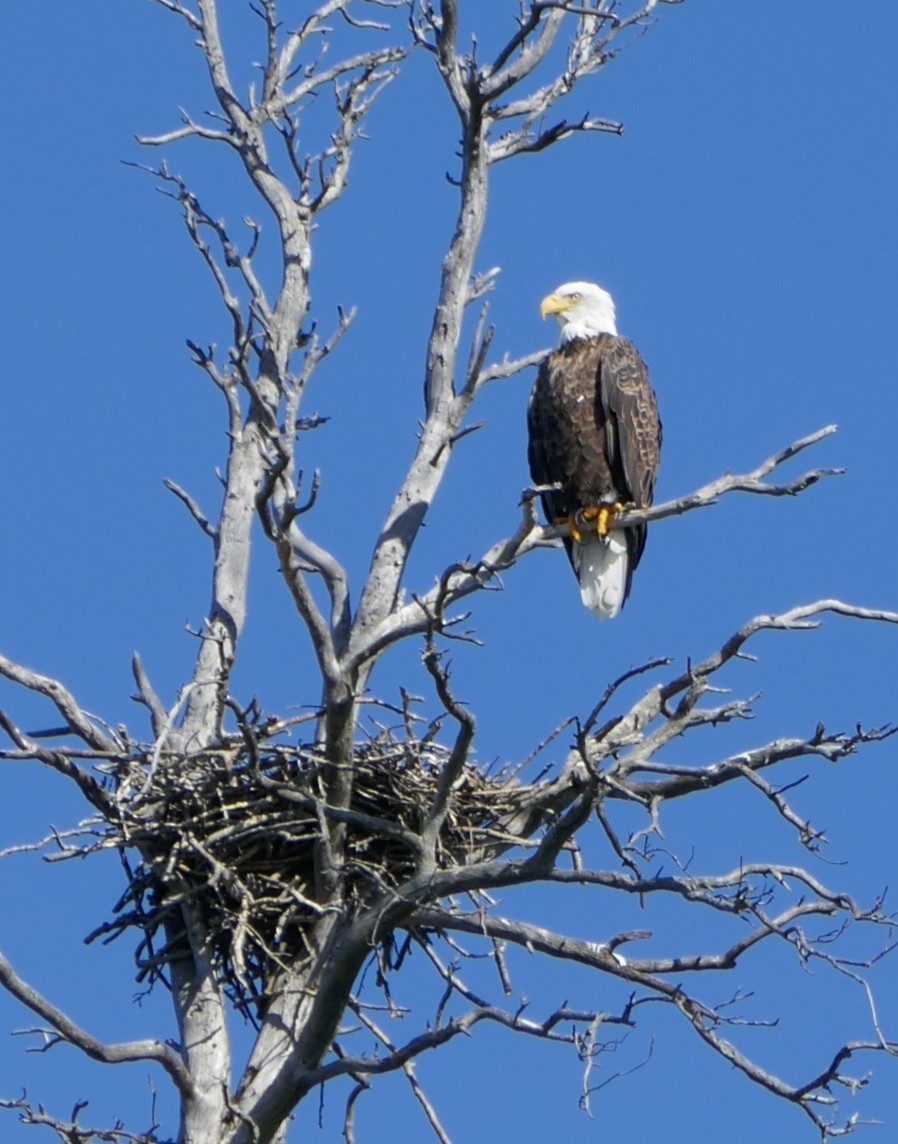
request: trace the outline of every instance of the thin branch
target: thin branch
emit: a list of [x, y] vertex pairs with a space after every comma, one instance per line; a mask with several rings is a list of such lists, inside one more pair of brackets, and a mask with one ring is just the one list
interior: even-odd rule
[[[749, 1059], [719, 1033], [720, 1015], [686, 993], [680, 985], [673, 985], [654, 975], [650, 970], [651, 963], [634, 963], [615, 953], [622, 941], [647, 935], [619, 935], [615, 945], [576, 940], [529, 924], [490, 916], [468, 916], [430, 907], [417, 911], [416, 922], [438, 929], [447, 928], [513, 942], [532, 952], [540, 952], [565, 960], [570, 959], [649, 989], [679, 1010], [703, 1040], [716, 1052], [760, 1086], [800, 1107], [821, 1130], [832, 1129], [816, 1110], [815, 1104], [833, 1105], [834, 1100], [825, 1094], [833, 1083], [854, 1084], [838, 1072], [843, 1061], [860, 1051], [896, 1051], [896, 1046], [873, 1042], [850, 1042], [838, 1050], [829, 1067], [807, 1084], [791, 1086]], [[680, 971], [696, 967], [685, 965]], [[669, 971], [677, 972], [672, 964]]]
[[64, 719], [70, 732], [81, 739], [96, 751], [118, 753], [122, 745], [99, 730], [94, 721], [77, 703], [69, 691], [57, 680], [40, 674], [15, 663], [0, 654], [0, 675], [25, 688], [42, 695], [50, 700]]
[[435, 868], [437, 841], [450, 809], [452, 791], [468, 760], [471, 747], [476, 731], [476, 719], [455, 697], [450, 690], [448, 669], [441, 666], [440, 657], [431, 637], [423, 658], [424, 665], [434, 681], [438, 696], [446, 711], [458, 723], [458, 732], [450, 756], [443, 765], [433, 800], [421, 831], [422, 853], [421, 871]]
[[86, 1100], [77, 1102], [68, 1122], [49, 1115], [40, 1104], [35, 1108], [24, 1095], [16, 1100], [0, 1100], [0, 1108], [17, 1112], [20, 1123], [26, 1126], [46, 1127], [55, 1132], [62, 1144], [92, 1144], [96, 1141], [100, 1144], [161, 1144], [154, 1111], [152, 1127], [145, 1133], [133, 1133], [127, 1130], [118, 1121], [111, 1128], [94, 1128], [79, 1123], [79, 1116], [87, 1104]]
[[622, 527], [632, 523], [645, 523], [683, 514], [692, 510], [713, 505], [723, 496], [732, 492], [744, 492], [777, 497], [798, 495], [824, 478], [844, 475], [844, 468], [812, 470], [785, 484], [771, 484], [764, 479], [785, 462], [804, 450], [837, 432], [837, 425], [829, 425], [797, 441], [770, 457], [749, 473], [737, 475], [725, 475], [686, 496], [645, 509], [625, 509], [616, 520]]
[[210, 524], [209, 520], [202, 511], [197, 501], [185, 490], [170, 479], [163, 479], [163, 485], [183, 503], [194, 520], [199, 526], [206, 536], [215, 541], [218, 535], [218, 530]]
[[[417, 1079], [412, 1062], [407, 1061], [402, 1067], [414, 1095], [420, 1104], [429, 1123], [440, 1144], [452, 1144], [434, 1108]], [[361, 1022], [377, 1039], [389, 1053], [397, 1053], [397, 1047], [357, 1002], [351, 1004], [352, 1010]]]
[[110, 1045], [105, 1045], [79, 1027], [64, 1013], [19, 977], [14, 971], [5, 956], [0, 953], [0, 983], [10, 994], [52, 1026], [56, 1035], [49, 1044], [60, 1042], [72, 1044], [94, 1060], [110, 1064], [149, 1060], [155, 1061], [168, 1073], [183, 1096], [190, 1098], [195, 1094], [193, 1081], [179, 1055], [161, 1041], [139, 1041]]
[[153, 0], [157, 5], [170, 11], [182, 17], [193, 31], [198, 32], [202, 32], [202, 24], [199, 16], [185, 5], [174, 0]]
[[145, 669], [139, 653], [135, 652], [132, 657], [132, 673], [138, 689], [136, 700], [144, 705], [150, 713], [151, 723], [154, 736], [157, 740], [163, 735], [166, 722], [166, 712], [164, 706], [153, 688]]

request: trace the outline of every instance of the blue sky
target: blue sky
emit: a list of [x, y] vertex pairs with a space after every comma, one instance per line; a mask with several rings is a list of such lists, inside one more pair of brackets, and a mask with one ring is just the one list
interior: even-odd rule
[[[717, 508], [654, 526], [626, 611], [610, 626], [591, 621], [560, 553], [536, 553], [474, 604], [473, 622], [485, 646], [454, 651], [456, 691], [478, 712], [480, 758], [514, 763], [566, 716], [588, 711], [610, 678], [654, 655], [704, 656], [749, 617], [827, 596], [898, 609], [895, 290], [898, 7], [887, 0], [862, 5], [685, 0], [574, 96], [567, 111], [623, 120], [625, 135], [586, 138], [497, 170], [479, 269], [503, 268], [491, 305], [496, 353], [524, 354], [550, 344], [556, 332], [538, 321], [539, 298], [569, 278], [597, 279], [616, 296], [621, 331], [636, 341], [650, 366], [666, 429], [659, 498], [682, 494], [728, 470], [746, 470], [792, 440], [835, 421], [840, 431], [793, 467], [846, 466], [847, 473], [792, 502], [729, 498]], [[209, 587], [207, 543], [161, 481], [170, 476], [212, 509], [226, 441], [219, 397], [189, 361], [184, 339], [225, 344], [228, 327], [173, 206], [129, 162], [154, 162], [133, 137], [174, 127], [179, 105], [199, 114], [210, 102], [200, 58], [177, 19], [143, 0], [13, 5], [4, 15], [2, 93], [7, 107], [3, 222], [5, 346], [0, 459], [0, 652], [69, 684], [85, 707], [144, 736], [142, 712], [131, 703], [130, 653], [140, 649], [158, 692], [171, 703], [189, 669]], [[453, 224], [455, 127], [437, 78], [422, 54], [384, 94], [369, 122], [345, 199], [322, 219], [313, 261], [313, 318], [327, 331], [339, 305], [359, 307], [354, 329], [315, 380], [306, 406], [332, 418], [310, 441], [307, 465], [324, 474], [313, 535], [336, 550], [359, 586], [381, 518], [413, 448], [422, 365], [441, 256]], [[576, 1109], [580, 1071], [571, 1053], [486, 1032], [421, 1064], [419, 1072], [456, 1142], [492, 1141], [499, 1111], [508, 1137], [690, 1141], [814, 1138], [803, 1117], [749, 1086], [663, 1012], [647, 1016], [607, 1072], [653, 1057], [646, 1067], [601, 1092], [591, 1121]], [[171, 1036], [163, 997], [135, 1002], [129, 949], [84, 949], [81, 938], [107, 915], [121, 887], [114, 860], [49, 867], [31, 855], [0, 862], [0, 945], [20, 971], [102, 1037]], [[758, 641], [759, 662], [728, 674], [739, 695], [762, 694], [753, 723], [680, 749], [698, 763], [773, 736], [894, 720], [898, 634], [828, 619], [821, 632]], [[411, 566], [410, 589], [511, 531], [527, 476], [524, 419], [529, 376], [487, 390], [479, 414], [488, 424], [462, 444]], [[831, 863], [814, 871], [867, 901], [896, 880], [894, 744], [888, 743], [837, 769], [822, 766], [795, 797], [798, 808], [829, 828]], [[842, 1038], [866, 1035], [862, 996], [828, 974], [804, 975], [783, 955], [757, 958], [715, 995], [754, 988], [754, 1016], [781, 1016], [780, 1029], [747, 1034], [760, 1059], [784, 1074], [822, 1064]], [[147, 1069], [104, 1072], [64, 1048], [36, 1057], [4, 1032], [31, 1024], [28, 1015], [0, 997], [0, 1096], [22, 1089], [61, 1116], [86, 1095], [89, 1122], [147, 1121]], [[234, 690], [278, 712], [318, 699], [307, 643], [276, 576], [274, 555], [258, 544], [249, 623]], [[741, 859], [799, 860], [789, 834], [744, 790], [673, 809], [669, 834], [703, 871], [729, 869]], [[0, 766], [0, 849], [78, 822], [86, 810], [61, 780], [18, 763]], [[202, 147], [186, 146], [167, 157], [231, 225], [256, 208], [240, 175]], [[360, 1139], [427, 1138], [421, 1115], [398, 1081], [385, 1081], [359, 1108]], [[507, 907], [599, 941], [619, 916], [613, 902], [535, 895]], [[574, 993], [594, 1004], [603, 982], [521, 961], [520, 988], [547, 1010]], [[687, 952], [724, 939], [673, 908], [636, 919]], [[856, 1102], [862, 1115], [898, 1125], [894, 1063], [875, 1059], [873, 1089]], [[373, 688], [392, 701], [400, 683], [425, 691], [412, 648], [379, 668]], [[243, 74], [262, 50], [238, 0], [223, 2]], [[874, 972], [884, 1030], [898, 1038], [898, 987], [892, 964]], [[45, 709], [2, 686], [0, 700], [28, 728], [47, 720]], [[340, 1140], [340, 1101], [331, 1096], [318, 1138]], [[514, 4], [491, 4], [485, 42], [507, 23]], [[31, 1138], [8, 1118], [3, 1139]]]

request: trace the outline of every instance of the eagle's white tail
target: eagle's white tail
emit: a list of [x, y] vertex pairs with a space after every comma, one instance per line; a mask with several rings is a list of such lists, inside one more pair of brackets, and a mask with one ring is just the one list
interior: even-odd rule
[[572, 560], [580, 585], [582, 603], [601, 621], [616, 617], [622, 607], [626, 592], [628, 560], [627, 544], [623, 532], [619, 530], [612, 530], [606, 540], [594, 535], [572, 544]]

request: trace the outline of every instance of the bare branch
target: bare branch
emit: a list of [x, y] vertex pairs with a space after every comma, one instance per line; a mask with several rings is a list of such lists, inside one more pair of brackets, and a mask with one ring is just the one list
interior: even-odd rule
[[[363, 53], [340, 61], [322, 71], [315, 70], [289, 91], [285, 90], [281, 96], [283, 108], [288, 108], [302, 101], [319, 88], [334, 85], [345, 77], [357, 73], [350, 82], [351, 101], [344, 105], [347, 119], [360, 119], [370, 105], [370, 100], [375, 98], [383, 81], [393, 78], [395, 71], [381, 71], [386, 65], [400, 62], [407, 53], [405, 48], [390, 47]], [[370, 97], [365, 94], [370, 87], [376, 89]]]
[[[614, 943], [605, 944], [572, 939], [529, 924], [495, 917], [463, 915], [430, 907], [417, 912], [416, 919], [420, 924], [438, 929], [444, 928], [506, 940], [560, 959], [569, 959], [624, 979], [652, 991], [679, 1010], [708, 1045], [758, 1085], [799, 1106], [821, 1130], [831, 1130], [814, 1105], [832, 1106], [835, 1100], [825, 1095], [833, 1083], [853, 1084], [838, 1072], [843, 1062], [859, 1051], [898, 1051], [898, 1046], [884, 1045], [880, 1042], [850, 1042], [837, 1051], [830, 1066], [811, 1081], [801, 1086], [791, 1086], [749, 1059], [719, 1033], [721, 1015], [687, 994], [680, 985], [671, 985], [654, 975], [651, 962], [631, 962], [615, 952], [624, 941], [649, 935], [619, 935]], [[696, 959], [694, 964], [669, 965], [668, 972], [677, 972], [704, 967]], [[729, 968], [724, 956], [717, 965], [707, 960], [707, 968]], [[797, 907], [782, 919], [783, 925], [803, 907]], [[769, 932], [778, 932], [774, 924]]]
[[163, 485], [171, 492], [184, 504], [190, 514], [205, 534], [213, 541], [217, 539], [217, 529], [211, 525], [208, 519], [202, 511], [198, 503], [190, 494], [170, 479], [164, 479]]
[[42, 1106], [33, 1107], [24, 1095], [16, 1100], [0, 1100], [0, 1108], [18, 1112], [18, 1119], [22, 1125], [46, 1127], [54, 1131], [62, 1144], [92, 1144], [96, 1141], [102, 1144], [159, 1144], [158, 1129], [154, 1114], [152, 1127], [146, 1132], [136, 1134], [128, 1131], [118, 1122], [109, 1128], [92, 1128], [79, 1123], [79, 1115], [87, 1105], [87, 1101], [79, 1101], [75, 1106], [68, 1122], [49, 1115]]
[[715, 504], [722, 496], [732, 492], [742, 492], [779, 497], [797, 495], [826, 477], [844, 475], [844, 469], [815, 469], [785, 484], [779, 485], [767, 483], [764, 478], [789, 459], [837, 431], [837, 426], [830, 425], [795, 442], [771, 457], [747, 474], [723, 476], [687, 496], [646, 509], [623, 511], [618, 518], [621, 525], [654, 521]]
[[17, 664], [0, 654], [0, 675], [27, 689], [44, 696], [50, 700], [63, 718], [70, 733], [77, 736], [96, 751], [117, 753], [121, 745], [99, 730], [94, 720], [81, 709], [69, 691], [58, 681]]
[[[658, 1], [650, 0], [626, 18], [586, 5], [559, 2], [530, 4], [528, 18], [521, 21], [519, 31], [499, 56], [499, 60], [514, 59], [491, 82], [496, 85], [496, 95], [503, 94], [531, 74], [548, 50], [547, 37], [554, 38], [561, 21], [568, 15], [575, 16], [574, 33], [568, 51], [566, 68], [542, 86], [503, 105], [491, 107], [491, 116], [494, 122], [521, 120], [521, 124], [490, 144], [489, 161], [493, 163], [521, 154], [541, 151], [575, 134], [598, 131], [621, 133], [621, 124], [585, 115], [575, 124], [563, 120], [551, 127], [544, 127], [544, 116], [580, 82], [604, 66], [613, 56], [612, 42], [630, 29], [641, 27]], [[529, 48], [526, 42], [547, 11], [542, 33]]]
[[138, 690], [137, 701], [143, 704], [150, 713], [152, 729], [155, 737], [159, 739], [163, 733], [166, 720], [166, 714], [164, 706], [153, 688], [147, 675], [140, 654], [135, 652], [132, 657], [132, 671]]
[[0, 984], [20, 1002], [50, 1024], [56, 1033], [49, 1043], [64, 1042], [72, 1044], [94, 1060], [110, 1064], [149, 1060], [157, 1062], [169, 1074], [181, 1093], [188, 1098], [194, 1093], [193, 1082], [181, 1058], [169, 1046], [157, 1041], [138, 1041], [112, 1045], [104, 1045], [78, 1026], [60, 1010], [20, 978], [14, 971], [5, 956], [0, 953]]
[[[493, 64], [484, 70], [483, 94], [490, 100], [498, 98], [530, 76], [545, 59], [555, 42], [564, 19], [564, 11], [549, 12], [547, 19], [542, 16], [549, 5], [531, 4], [527, 16], [519, 22], [518, 30], [499, 52]], [[534, 32], [539, 33], [532, 39]]]
[[494, 142], [490, 148], [490, 162], [495, 163], [524, 154], [537, 154], [552, 146], [576, 135], [592, 133], [600, 133], [618, 135], [623, 135], [623, 125], [617, 121], [583, 116], [579, 121], [571, 122], [563, 119], [549, 127], [544, 127], [535, 132], [528, 129], [507, 133]]
[[[417, 1079], [413, 1063], [408, 1060], [402, 1067], [414, 1095], [421, 1106], [430, 1125], [441, 1144], [451, 1144], [451, 1141], [442, 1125], [436, 1112]], [[377, 1025], [356, 1001], [350, 1005], [352, 1010], [361, 1022], [377, 1039], [389, 1053], [397, 1053], [397, 1047]]]
[[201, 32], [202, 28], [202, 24], [199, 16], [185, 5], [174, 0], [152, 0], [159, 6], [175, 13], [183, 18], [191, 29], [196, 32]]
[[477, 388], [491, 381], [498, 380], [506, 380], [527, 369], [537, 365], [546, 355], [548, 351], [541, 350], [517, 359], [511, 360], [505, 357], [502, 362], [491, 365], [481, 372], [477, 380]]
[[476, 730], [476, 719], [453, 695], [449, 686], [449, 670], [441, 666], [440, 655], [430, 638], [424, 657], [424, 664], [434, 681], [439, 698], [446, 710], [458, 724], [459, 729], [451, 754], [442, 769], [434, 798], [421, 831], [422, 855], [421, 872], [430, 869], [435, 869], [437, 840], [445, 822], [449, 809], [452, 790], [469, 758], [469, 754]]

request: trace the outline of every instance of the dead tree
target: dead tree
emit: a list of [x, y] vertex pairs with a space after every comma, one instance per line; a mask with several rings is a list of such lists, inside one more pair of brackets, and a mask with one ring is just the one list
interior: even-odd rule
[[[264, 1144], [285, 1139], [290, 1114], [306, 1096], [340, 1077], [355, 1082], [346, 1108], [345, 1136], [353, 1141], [356, 1099], [380, 1073], [404, 1072], [438, 1139], [449, 1139], [414, 1074], [415, 1059], [489, 1021], [514, 1032], [573, 1045], [584, 1065], [583, 1103], [589, 1105], [594, 1061], [612, 1030], [634, 1026], [650, 1003], [668, 1005], [718, 1055], [763, 1088], [802, 1110], [825, 1138], [853, 1128], [837, 1112], [837, 1090], [863, 1083], [845, 1070], [861, 1051], [895, 1053], [872, 1008], [868, 1039], [843, 1044], [801, 1082], [785, 1082], [740, 1048], [729, 1008], [702, 999], [703, 984], [762, 944], [784, 943], [801, 962], [818, 962], [862, 982], [862, 968], [838, 956], [831, 932], [851, 922], [882, 934], [879, 952], [889, 947], [889, 920], [880, 901], [863, 906], [803, 868], [753, 859], [726, 873], [696, 874], [677, 860], [662, 870], [661, 825], [667, 802], [739, 783], [755, 789], [813, 852], [822, 840], [770, 775], [785, 760], [836, 762], [891, 733], [889, 727], [777, 739], [706, 764], [681, 766], [662, 760], [670, 741], [747, 717], [750, 702], [721, 695], [715, 679], [761, 631], [795, 632], [816, 626], [825, 612], [874, 623], [898, 624], [898, 615], [827, 600], [749, 621], [706, 658], [682, 668], [658, 660], [613, 680], [591, 710], [566, 723], [571, 745], [559, 767], [534, 777], [526, 768], [487, 774], [474, 758], [475, 716], [455, 695], [443, 650], [460, 625], [459, 607], [536, 548], [557, 543], [558, 531], [540, 526], [528, 494], [512, 530], [479, 557], [442, 569], [428, 588], [407, 582], [409, 556], [483, 387], [527, 370], [541, 355], [493, 361], [485, 300], [497, 275], [476, 273], [493, 167], [588, 133], [618, 131], [619, 125], [597, 117], [554, 118], [556, 105], [614, 57], [670, 0], [531, 0], [510, 6], [508, 41], [489, 59], [462, 44], [458, 0], [323, 0], [316, 9], [259, 0], [261, 74], [246, 92], [234, 82], [214, 0], [157, 0], [200, 44], [216, 110], [142, 143], [159, 150], [189, 139], [219, 148], [245, 173], [275, 230], [281, 280], [272, 292], [256, 266], [264, 241], [262, 222], [250, 218], [245, 241], [165, 162], [151, 170], [181, 210], [189, 238], [208, 269], [233, 329], [226, 354], [191, 343], [194, 360], [223, 397], [229, 444], [220, 509], [208, 516], [190, 492], [168, 482], [212, 545], [212, 592], [195, 666], [174, 702], [162, 702], [137, 656], [133, 675], [152, 733], [143, 741], [88, 714], [62, 683], [0, 657], [1, 675], [50, 702], [63, 723], [53, 738], [32, 736], [4, 711], [5, 758], [37, 761], [76, 783], [93, 813], [76, 831], [50, 840], [62, 857], [114, 849], [126, 858], [127, 885], [112, 917], [91, 936], [134, 939], [139, 980], [170, 988], [178, 1033], [109, 1046], [99, 1041], [0, 959], [2, 986], [40, 1019], [46, 1046], [65, 1042], [104, 1063], [155, 1061], [180, 1095], [179, 1144]], [[429, 57], [458, 119], [457, 224], [445, 253], [428, 344], [416, 452], [374, 543], [367, 577], [353, 591], [339, 558], [315, 539], [316, 481], [302, 481], [302, 444], [317, 422], [302, 406], [309, 379], [349, 331], [353, 315], [345, 312], [327, 338], [308, 326], [311, 255], [317, 218], [341, 198], [368, 110], [412, 51]], [[314, 722], [282, 718], [241, 703], [231, 690], [231, 672], [244, 628], [254, 521], [276, 553], [288, 601], [305, 623], [320, 673], [320, 702]], [[499, 913], [490, 891], [536, 883], [579, 885], [643, 901], [675, 895], [700, 914], [737, 919], [740, 933], [716, 952], [639, 956], [644, 931], [599, 932], [588, 942]], [[618, 1009], [560, 1007], [537, 1016], [515, 1003], [509, 952], [516, 947], [585, 966], [627, 990]], [[441, 713], [429, 723], [417, 719], [406, 697], [393, 727], [362, 735], [358, 716], [374, 666], [397, 644], [418, 639]], [[830, 473], [818, 469], [784, 485], [769, 480], [778, 466], [831, 430], [822, 430], [740, 477], [728, 477], [638, 516], [655, 520], [710, 505], [729, 492], [793, 496]], [[414, 1034], [399, 1041], [379, 1023], [372, 993], [390, 1011], [391, 987], [411, 949], [427, 958], [435, 981], [435, 1005]], [[27, 1124], [49, 1126], [63, 1141], [163, 1141], [164, 1133], [82, 1127], [12, 1094], [5, 1102]], [[456, 961], [475, 947], [485, 949], [495, 968], [499, 1002], [469, 987]], [[256, 1030], [248, 1063], [234, 1075], [227, 1018], [233, 1008]], [[330, 100], [332, 117], [322, 149], [308, 154], [304, 119]], [[657, 680], [635, 701], [622, 701], [622, 687], [645, 673]], [[586, 836], [604, 847], [604, 864], [583, 858]], [[463, 321], [473, 307], [478, 313], [471, 343], [463, 344]]]

